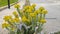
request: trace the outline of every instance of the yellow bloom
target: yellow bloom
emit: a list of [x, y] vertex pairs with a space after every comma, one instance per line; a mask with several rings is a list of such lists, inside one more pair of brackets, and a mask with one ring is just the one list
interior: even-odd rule
[[6, 22], [2, 24], [2, 28], [5, 28], [10, 26], [10, 24], [7, 24]]
[[13, 7], [18, 8], [21, 6], [18, 4], [17, 4]]
[[42, 13], [43, 14], [47, 14], [49, 12], [47, 10], [43, 10]]
[[13, 17], [10, 16], [4, 16], [4, 20], [7, 21]]
[[43, 19], [39, 21], [43, 24], [47, 22], [45, 21], [47, 20]]
[[45, 8], [41, 6], [39, 9], [40, 10], [44, 10]]
[[26, 12], [31, 13], [32, 11], [33, 10], [30, 9], [26, 10]]
[[35, 8], [36, 6], [36, 4], [32, 4], [32, 7]]
[[30, 13], [31, 18], [32, 17], [35, 17], [37, 15], [34, 13]]
[[29, 8], [29, 9], [33, 10], [34, 9], [31, 5]]
[[30, 6], [25, 6], [24, 9], [29, 9]]
[[28, 10], [30, 13], [33, 9], [33, 7], [31, 6], [25, 6], [24, 9], [26, 12]]
[[15, 11], [14, 10], [13, 15], [16, 17], [18, 17], [18, 13]]
[[24, 15], [22, 18], [22, 22], [27, 22], [28, 20]]
[[15, 21], [13, 22], [20, 22], [20, 20], [21, 19], [17, 18], [12, 19]]
[[15, 15], [18, 13], [15, 11], [12, 13]]
[[40, 12], [41, 11], [38, 10], [34, 11], [34, 13], [39, 14]]

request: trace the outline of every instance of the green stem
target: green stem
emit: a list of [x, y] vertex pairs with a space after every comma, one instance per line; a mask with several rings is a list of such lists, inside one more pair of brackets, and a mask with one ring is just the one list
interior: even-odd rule
[[40, 21], [42, 18], [42, 14], [40, 14]]
[[20, 9], [18, 7], [17, 10], [20, 17]]
[[43, 19], [45, 19], [45, 14], [43, 14]]

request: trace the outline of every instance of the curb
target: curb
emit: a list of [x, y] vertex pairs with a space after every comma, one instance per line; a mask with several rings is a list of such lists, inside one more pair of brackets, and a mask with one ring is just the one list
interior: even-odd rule
[[[0, 8], [0, 12], [1, 11], [5, 9], [8, 8], [8, 5], [5, 6]], [[9, 5], [12, 6], [20, 2], [18, 1]]]

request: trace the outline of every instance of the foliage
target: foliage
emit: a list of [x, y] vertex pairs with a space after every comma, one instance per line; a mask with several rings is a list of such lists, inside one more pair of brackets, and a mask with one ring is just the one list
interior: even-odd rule
[[[8, 1], [6, 0], [0, 0], [0, 7], [2, 7], [8, 5]], [[10, 4], [17, 2], [19, 0], [12, 0], [14, 1], [10, 0]]]
[[28, 5], [23, 7], [23, 9], [20, 9], [20, 7], [17, 3], [14, 7], [18, 10], [13, 12], [14, 17], [12, 16], [4, 16], [4, 21], [5, 21], [2, 25], [2, 27], [7, 29], [7, 30], [15, 32], [15, 34], [35, 34], [33, 33], [37, 34], [39, 31], [40, 33], [43, 28], [43, 26], [46, 22], [45, 15], [47, 14], [47, 10], [43, 7], [41, 7], [38, 9], [37, 10], [35, 9], [36, 5], [37, 4], [33, 4], [28, 6]]

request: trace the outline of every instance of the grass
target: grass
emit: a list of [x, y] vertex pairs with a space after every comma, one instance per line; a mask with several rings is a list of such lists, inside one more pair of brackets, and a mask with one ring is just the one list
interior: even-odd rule
[[[2, 7], [8, 5], [8, 1], [6, 0], [0, 0], [0, 7]], [[10, 0], [10, 4], [11, 4], [18, 1], [19, 0]]]

